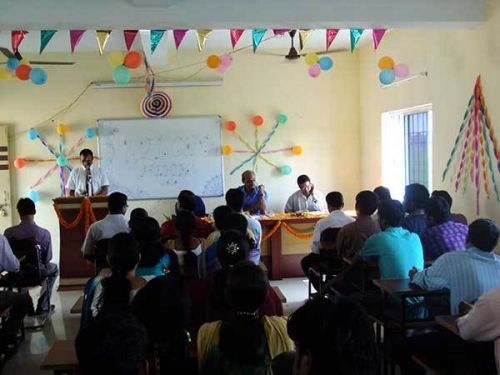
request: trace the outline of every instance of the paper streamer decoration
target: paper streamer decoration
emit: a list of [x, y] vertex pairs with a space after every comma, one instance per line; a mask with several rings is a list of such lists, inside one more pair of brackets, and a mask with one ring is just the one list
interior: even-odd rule
[[[442, 175], [443, 182], [448, 174], [452, 180], [456, 192], [462, 186], [462, 192], [466, 191], [468, 184], [472, 185], [476, 192], [476, 212], [479, 216], [479, 203], [481, 187], [481, 177], [483, 182], [483, 188], [487, 198], [489, 199], [491, 191], [489, 183], [491, 181], [497, 200], [500, 201], [500, 196], [497, 185], [495, 175], [496, 171], [493, 165], [499, 163], [500, 155], [497, 142], [491, 122], [487, 106], [483, 95], [480, 76], [478, 76], [475, 83], [474, 92], [469, 101], [461, 124], [447, 163]], [[454, 172], [450, 173], [452, 165], [455, 164]], [[500, 173], [500, 165], [498, 170]]]
[[255, 53], [263, 38], [267, 30], [268, 29], [255, 29], [253, 30], [252, 31], [252, 37], [253, 49], [253, 53]]
[[178, 49], [184, 38], [188, 30], [186, 29], [176, 29], [178, 30], [173, 30], [173, 34], [175, 43], [176, 49]]
[[108, 40], [111, 33], [111, 30], [96, 30], [96, 38], [98, 45], [100, 55], [102, 56], [103, 52]]
[[305, 44], [309, 38], [313, 31], [314, 30], [310, 30], [306, 29], [307, 30], [299, 30], [299, 47], [302, 51], [305, 45]]
[[231, 39], [231, 43], [233, 48], [234, 49], [237, 43], [245, 30], [243, 29], [231, 29], [230, 32]]
[[351, 52], [355, 51], [354, 50], [358, 44], [364, 29], [359, 28], [357, 29], [350, 29], [350, 36], [351, 48]]
[[85, 30], [70, 30], [70, 37], [71, 51], [73, 54], [82, 37], [85, 32]]
[[208, 37], [208, 34], [213, 30], [209, 29], [197, 29], [196, 32], [198, 47], [199, 51], [201, 52], [204, 47], [206, 41]]
[[172, 108], [172, 103], [170, 98], [165, 92], [159, 91], [154, 91], [150, 94], [146, 94], [141, 103], [141, 111], [145, 118], [153, 118], [164, 117], [168, 115]]
[[125, 44], [128, 52], [131, 48], [138, 32], [138, 30], [125, 30], [123, 31]]
[[326, 32], [326, 50], [328, 50], [331, 45], [339, 32], [339, 29], [327, 29]]
[[40, 41], [40, 48], [39, 53], [41, 54], [48, 44], [57, 31], [55, 30], [41, 30]]
[[17, 52], [18, 52], [18, 48], [25, 36], [28, 32], [23, 30], [17, 30], [15, 31], [11, 31], [11, 40], [12, 50], [14, 54]]
[[385, 35], [386, 29], [373, 29], [372, 33], [372, 37], [374, 50], [377, 50], [384, 35]]
[[275, 35], [283, 35], [288, 32], [289, 32], [289, 29], [273, 29], [274, 36]]
[[151, 30], [150, 33], [150, 42], [151, 54], [153, 54], [160, 42], [165, 32], [165, 30]]

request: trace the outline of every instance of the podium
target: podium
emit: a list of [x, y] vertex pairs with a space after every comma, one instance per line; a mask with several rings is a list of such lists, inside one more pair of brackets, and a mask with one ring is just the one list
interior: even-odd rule
[[95, 197], [65, 197], [57, 198], [53, 200], [55, 210], [59, 220], [60, 238], [60, 289], [71, 289], [71, 287], [80, 287], [85, 284], [88, 278], [93, 276], [95, 272], [93, 263], [83, 258], [81, 250], [88, 228], [94, 221], [104, 218], [108, 212], [106, 196], [97, 196]]

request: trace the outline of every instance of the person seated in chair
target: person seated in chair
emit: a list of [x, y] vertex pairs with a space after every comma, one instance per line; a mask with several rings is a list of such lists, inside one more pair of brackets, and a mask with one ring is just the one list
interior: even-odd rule
[[54, 310], [54, 306], [50, 303], [53, 286], [59, 273], [57, 265], [49, 261], [52, 259], [52, 249], [51, 236], [49, 231], [37, 225], [34, 220], [36, 212], [35, 203], [29, 198], [21, 198], [18, 202], [16, 207], [21, 220], [20, 224], [9, 228], [5, 230], [5, 236], [9, 241], [20, 240], [33, 239], [37, 245], [39, 245], [41, 250], [40, 255], [41, 266], [40, 264], [41, 277], [44, 279], [38, 301], [36, 311], [37, 314], [49, 313]]
[[[453, 200], [450, 194], [445, 190], [434, 190], [431, 195], [431, 197], [438, 196], [444, 198], [447, 202], [449, 206], [451, 211]], [[459, 213], [450, 213], [450, 220], [454, 222], [460, 223], [465, 225], [469, 225], [467, 219], [463, 214]]]
[[427, 223], [424, 210], [429, 197], [428, 189], [423, 184], [413, 183], [405, 187], [404, 201], [403, 203], [404, 209], [408, 214], [404, 220], [402, 226], [403, 228], [420, 236], [421, 232], [427, 227]]

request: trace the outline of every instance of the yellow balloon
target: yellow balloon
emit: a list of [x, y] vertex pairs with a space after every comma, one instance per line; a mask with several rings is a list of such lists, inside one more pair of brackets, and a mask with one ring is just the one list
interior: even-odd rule
[[20, 62], [20, 65], [30, 65], [30, 61], [26, 59], [22, 59]]
[[124, 53], [116, 51], [112, 52], [107, 55], [107, 60], [110, 65], [114, 67], [116, 67], [122, 65], [124, 61]]
[[300, 145], [296, 145], [292, 147], [292, 154], [294, 155], [298, 155], [302, 154], [303, 150], [301, 146]]
[[5, 68], [0, 68], [0, 80], [6, 80], [11, 78], [11, 73]]
[[394, 60], [390, 57], [388, 56], [384, 56], [379, 60], [378, 65], [379, 69], [383, 70], [386, 69], [393, 69], [395, 65]]
[[318, 55], [315, 53], [308, 53], [305, 57], [305, 61], [307, 65], [312, 65], [317, 63], [319, 59]]
[[232, 147], [230, 145], [226, 145], [222, 147], [222, 154], [224, 155], [228, 155], [232, 153], [233, 151]]
[[56, 126], [56, 131], [58, 135], [65, 135], [67, 133], [68, 127], [66, 124], [61, 123]]

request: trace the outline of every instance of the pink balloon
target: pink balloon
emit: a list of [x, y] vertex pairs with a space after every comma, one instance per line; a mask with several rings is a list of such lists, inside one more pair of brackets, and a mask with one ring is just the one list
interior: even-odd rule
[[228, 67], [232, 64], [233, 60], [233, 59], [232, 55], [228, 54], [223, 54], [225, 55], [220, 56], [221, 61], [221, 65], [227, 67]]
[[222, 64], [216, 69], [217, 72], [222, 74], [226, 72], [228, 68], [229, 67]]
[[308, 71], [310, 76], [314, 78], [319, 76], [320, 72], [321, 74], [321, 69], [319, 64], [317, 63], [315, 64], [314, 64], [309, 67], [309, 71]]
[[408, 65], [404, 64], [396, 64], [394, 68], [395, 73], [396, 77], [400, 78], [404, 78], [408, 76], [409, 74], [409, 69]]

